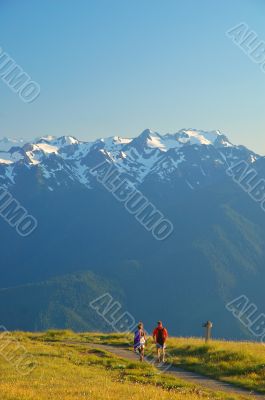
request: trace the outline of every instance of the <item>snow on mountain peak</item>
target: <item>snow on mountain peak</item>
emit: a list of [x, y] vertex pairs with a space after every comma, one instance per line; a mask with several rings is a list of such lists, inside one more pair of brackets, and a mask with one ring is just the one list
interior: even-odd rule
[[56, 146], [60, 147], [63, 146], [75, 144], [79, 143], [79, 140], [72, 136], [64, 136], [58, 137], [51, 135], [46, 135], [48, 136], [44, 136], [35, 139], [34, 143], [38, 144], [41, 143], [47, 143]]
[[151, 129], [148, 128], [144, 130], [144, 132], [143, 130], [139, 136], [142, 137], [148, 138], [148, 137], [160, 135], [156, 132], [151, 130]]
[[210, 132], [193, 129], [183, 129], [178, 132], [177, 132], [176, 136], [179, 142], [185, 144], [187, 143], [192, 144], [210, 145], [214, 145], [215, 142], [220, 133], [219, 131], [210, 131]]
[[[38, 164], [45, 158], [49, 157], [53, 154], [65, 159], [79, 160], [89, 154], [91, 150], [98, 151], [101, 149], [114, 160], [119, 161], [126, 159], [133, 162], [139, 162], [143, 165], [149, 165], [159, 157], [159, 155], [167, 152], [172, 149], [178, 150], [187, 145], [213, 145], [216, 147], [226, 147], [233, 146], [229, 141], [226, 136], [217, 131], [207, 131], [192, 129], [183, 129], [173, 134], [162, 135], [150, 129], [146, 129], [135, 138], [124, 138], [119, 136], [115, 136], [99, 139], [94, 142], [82, 142], [72, 136], [64, 136], [58, 137], [50, 135], [40, 137], [31, 142], [21, 139], [13, 139], [3, 138], [0, 142], [0, 151], [3, 155], [0, 159], [0, 164], [9, 164], [14, 163], [25, 157], [32, 164]], [[24, 152], [24, 156], [20, 154], [18, 157], [8, 154], [12, 148], [22, 147]]]
[[190, 129], [183, 129], [177, 132], [177, 133], [162, 135], [149, 129], [144, 130], [140, 135], [132, 140], [129, 147], [133, 146], [140, 153], [149, 148], [151, 150], [157, 149], [163, 152], [165, 152], [173, 148], [178, 149], [185, 145], [211, 145], [215, 146], [216, 144], [228, 147], [232, 145], [227, 138], [218, 131], [206, 131], [193, 129], [189, 128]]
[[69, 145], [78, 144], [79, 142], [79, 140], [72, 136], [61, 136], [63, 137], [59, 137], [59, 138], [54, 140], [53, 142], [56, 142], [58, 144], [65, 145]]
[[[126, 138], [115, 136], [99, 139], [92, 142], [80, 141], [72, 136], [63, 136], [59, 137], [49, 136], [44, 136], [30, 142], [12, 140], [5, 138], [0, 141], [0, 164], [1, 168], [0, 179], [4, 180], [11, 172], [7, 168], [12, 167], [15, 175], [16, 167], [37, 168], [45, 180], [49, 180], [49, 188], [61, 184], [62, 174], [67, 182], [77, 181], [81, 184], [90, 185], [89, 168], [104, 159], [115, 164], [119, 171], [126, 174], [135, 182], [141, 183], [149, 176], [157, 176], [161, 179], [171, 179], [171, 177], [181, 176], [183, 168], [199, 168], [197, 174], [203, 174], [204, 178], [208, 174], [204, 172], [204, 168], [209, 168], [209, 163], [227, 164], [227, 160], [239, 159], [238, 153], [251, 159], [255, 160], [259, 157], [245, 148], [231, 144], [227, 137], [219, 131], [206, 131], [189, 128], [163, 135], [146, 128], [141, 134], [134, 138]], [[10, 145], [7, 151], [1, 148], [1, 143]], [[14, 181], [16, 175], [12, 176]]]
[[45, 136], [41, 136], [43, 137], [36, 138], [34, 142], [36, 143], [40, 143], [44, 141], [45, 142], [49, 142], [56, 139], [56, 136], [51, 135], [47, 135]]
[[23, 147], [23, 145], [27, 142], [25, 139], [9, 138], [5, 137], [2, 139], [0, 139], [0, 151], [8, 151], [13, 147]]
[[119, 136], [115, 136], [114, 135], [113, 140], [116, 144], [127, 144], [131, 142], [133, 140], [128, 138], [123, 138]]

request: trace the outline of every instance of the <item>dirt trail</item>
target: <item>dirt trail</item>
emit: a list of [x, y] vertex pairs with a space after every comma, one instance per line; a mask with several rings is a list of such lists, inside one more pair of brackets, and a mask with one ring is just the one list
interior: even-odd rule
[[[165, 373], [174, 375], [178, 378], [185, 380], [211, 390], [216, 391], [226, 392], [227, 393], [240, 395], [250, 399], [265, 399], [265, 395], [259, 393], [251, 392], [247, 389], [239, 388], [231, 384], [216, 380], [193, 372], [187, 371], [181, 368], [170, 366], [165, 372]], [[107, 345], [87, 343], [88, 346], [95, 348], [102, 349], [106, 351], [110, 352], [120, 357], [132, 360], [137, 360], [138, 358], [134, 352], [118, 347]], [[161, 367], [157, 366], [163, 373], [166, 367]], [[78, 344], [87, 344], [81, 342]], [[71, 342], [72, 344], [75, 342]]]

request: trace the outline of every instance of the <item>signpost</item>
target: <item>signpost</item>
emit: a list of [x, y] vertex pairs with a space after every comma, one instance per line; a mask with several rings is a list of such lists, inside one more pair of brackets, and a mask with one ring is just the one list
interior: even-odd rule
[[207, 322], [203, 324], [203, 326], [205, 329], [205, 343], [206, 343], [210, 340], [211, 336], [211, 330], [213, 326], [213, 323], [211, 321], [207, 321]]

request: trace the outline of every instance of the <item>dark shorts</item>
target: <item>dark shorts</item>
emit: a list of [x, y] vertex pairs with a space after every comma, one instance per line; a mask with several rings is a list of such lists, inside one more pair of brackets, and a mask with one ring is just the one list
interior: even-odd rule
[[165, 349], [166, 348], [166, 344], [165, 343], [161, 344], [160, 343], [156, 343], [157, 350], [158, 349]]

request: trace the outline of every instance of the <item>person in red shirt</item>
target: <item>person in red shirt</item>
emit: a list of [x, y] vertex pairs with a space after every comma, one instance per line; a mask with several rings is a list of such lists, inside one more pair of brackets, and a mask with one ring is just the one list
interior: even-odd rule
[[153, 333], [153, 338], [156, 345], [157, 351], [157, 356], [159, 364], [161, 361], [161, 349], [162, 351], [162, 362], [165, 362], [165, 357], [166, 341], [168, 337], [168, 333], [167, 329], [163, 327], [163, 325], [161, 321], [158, 321], [157, 326], [154, 330]]

